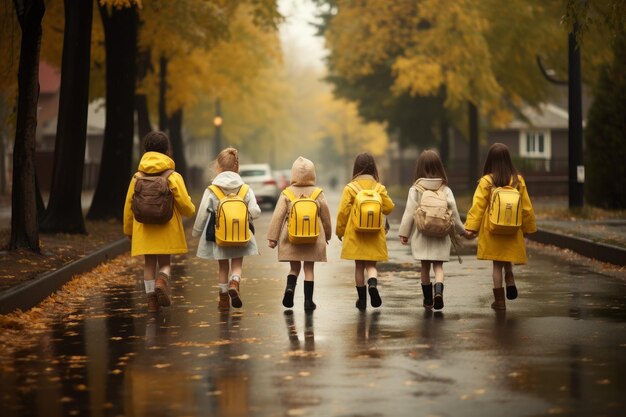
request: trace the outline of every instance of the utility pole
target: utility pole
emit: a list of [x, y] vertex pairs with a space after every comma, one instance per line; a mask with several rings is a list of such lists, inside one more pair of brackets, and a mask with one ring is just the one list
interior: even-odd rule
[[583, 207], [584, 203], [584, 173], [583, 150], [582, 104], [581, 91], [581, 71], [580, 48], [577, 44], [576, 37], [578, 30], [578, 22], [575, 20], [572, 31], [568, 35], [568, 109], [569, 116], [568, 123], [568, 148], [569, 208], [576, 208]]

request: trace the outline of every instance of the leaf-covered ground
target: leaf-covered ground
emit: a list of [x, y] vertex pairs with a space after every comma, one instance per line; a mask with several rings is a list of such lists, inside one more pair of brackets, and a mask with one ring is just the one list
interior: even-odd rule
[[121, 223], [115, 221], [101, 222], [87, 222], [88, 235], [76, 235], [59, 233], [55, 234], [40, 234], [41, 255], [27, 250], [6, 251], [10, 236], [10, 229], [0, 230], [0, 280], [0, 291], [34, 278], [43, 273], [57, 269], [69, 263], [87, 255], [107, 244], [123, 238]]

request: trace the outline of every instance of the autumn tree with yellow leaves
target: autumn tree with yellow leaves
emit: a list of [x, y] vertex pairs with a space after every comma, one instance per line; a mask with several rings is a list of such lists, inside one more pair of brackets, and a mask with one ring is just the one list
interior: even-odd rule
[[[537, 1], [515, 0], [504, 3], [496, 0], [460, 1], [430, 0], [391, 2], [380, 0], [320, 0], [326, 7], [322, 27], [330, 52], [330, 80], [337, 84], [340, 95], [347, 85], [348, 95], [377, 74], [390, 74], [388, 100], [408, 94], [412, 97], [439, 97], [449, 114], [458, 114], [464, 107], [468, 109], [472, 153], [470, 157], [471, 178], [477, 176], [478, 117], [480, 113], [487, 122], [497, 123], [505, 121], [524, 103], [535, 105], [546, 99], [550, 91], [548, 82], [543, 78], [536, 64], [537, 55], [544, 57], [550, 64], [563, 59], [565, 32], [559, 21], [565, 11], [565, 2], [549, 3]], [[599, 55], [602, 49], [600, 44], [594, 55]]]

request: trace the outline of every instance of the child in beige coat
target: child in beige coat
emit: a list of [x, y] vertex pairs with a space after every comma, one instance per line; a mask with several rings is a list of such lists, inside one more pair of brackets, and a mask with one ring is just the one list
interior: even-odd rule
[[[308, 312], [313, 310], [317, 307], [313, 301], [314, 277], [314, 262], [326, 262], [326, 249], [327, 243], [331, 236], [332, 230], [330, 214], [326, 199], [323, 193], [319, 193], [315, 199], [318, 205], [318, 221], [321, 225], [319, 236], [314, 243], [298, 244], [290, 242], [288, 234], [288, 219], [291, 208], [291, 201], [284, 191], [278, 200], [268, 231], [268, 247], [273, 248], [278, 247], [278, 260], [282, 262], [290, 262], [290, 271], [287, 278], [287, 283], [283, 299], [283, 305], [288, 308], [293, 307], [293, 297], [298, 276], [303, 266], [304, 272], [304, 293], [305, 297], [304, 308]], [[286, 189], [287, 193], [291, 192], [297, 197], [305, 196], [310, 198], [316, 189], [315, 184], [316, 180], [315, 165], [309, 160], [299, 156], [292, 165], [291, 185]]]

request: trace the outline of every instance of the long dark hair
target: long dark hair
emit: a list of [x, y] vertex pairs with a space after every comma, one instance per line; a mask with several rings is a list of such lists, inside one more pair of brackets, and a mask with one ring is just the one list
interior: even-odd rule
[[518, 172], [514, 166], [507, 146], [501, 143], [494, 143], [490, 148], [488, 152], [483, 171], [483, 175], [492, 175], [494, 186], [499, 187], [506, 186], [510, 184], [514, 187], [516, 187], [518, 183]]
[[442, 162], [438, 154], [432, 150], [424, 150], [419, 156], [417, 160], [416, 165], [414, 181], [416, 181], [420, 178], [441, 178], [444, 185], [448, 185], [448, 181], [446, 173]]
[[353, 179], [360, 175], [369, 175], [373, 176], [376, 181], [379, 182], [379, 177], [377, 169], [376, 164], [372, 155], [368, 153], [360, 153], [356, 158], [354, 164], [352, 178]]
[[170, 141], [168, 137], [164, 132], [158, 131], [153, 131], [146, 134], [143, 139], [143, 146], [145, 152], [158, 152], [170, 156]]

